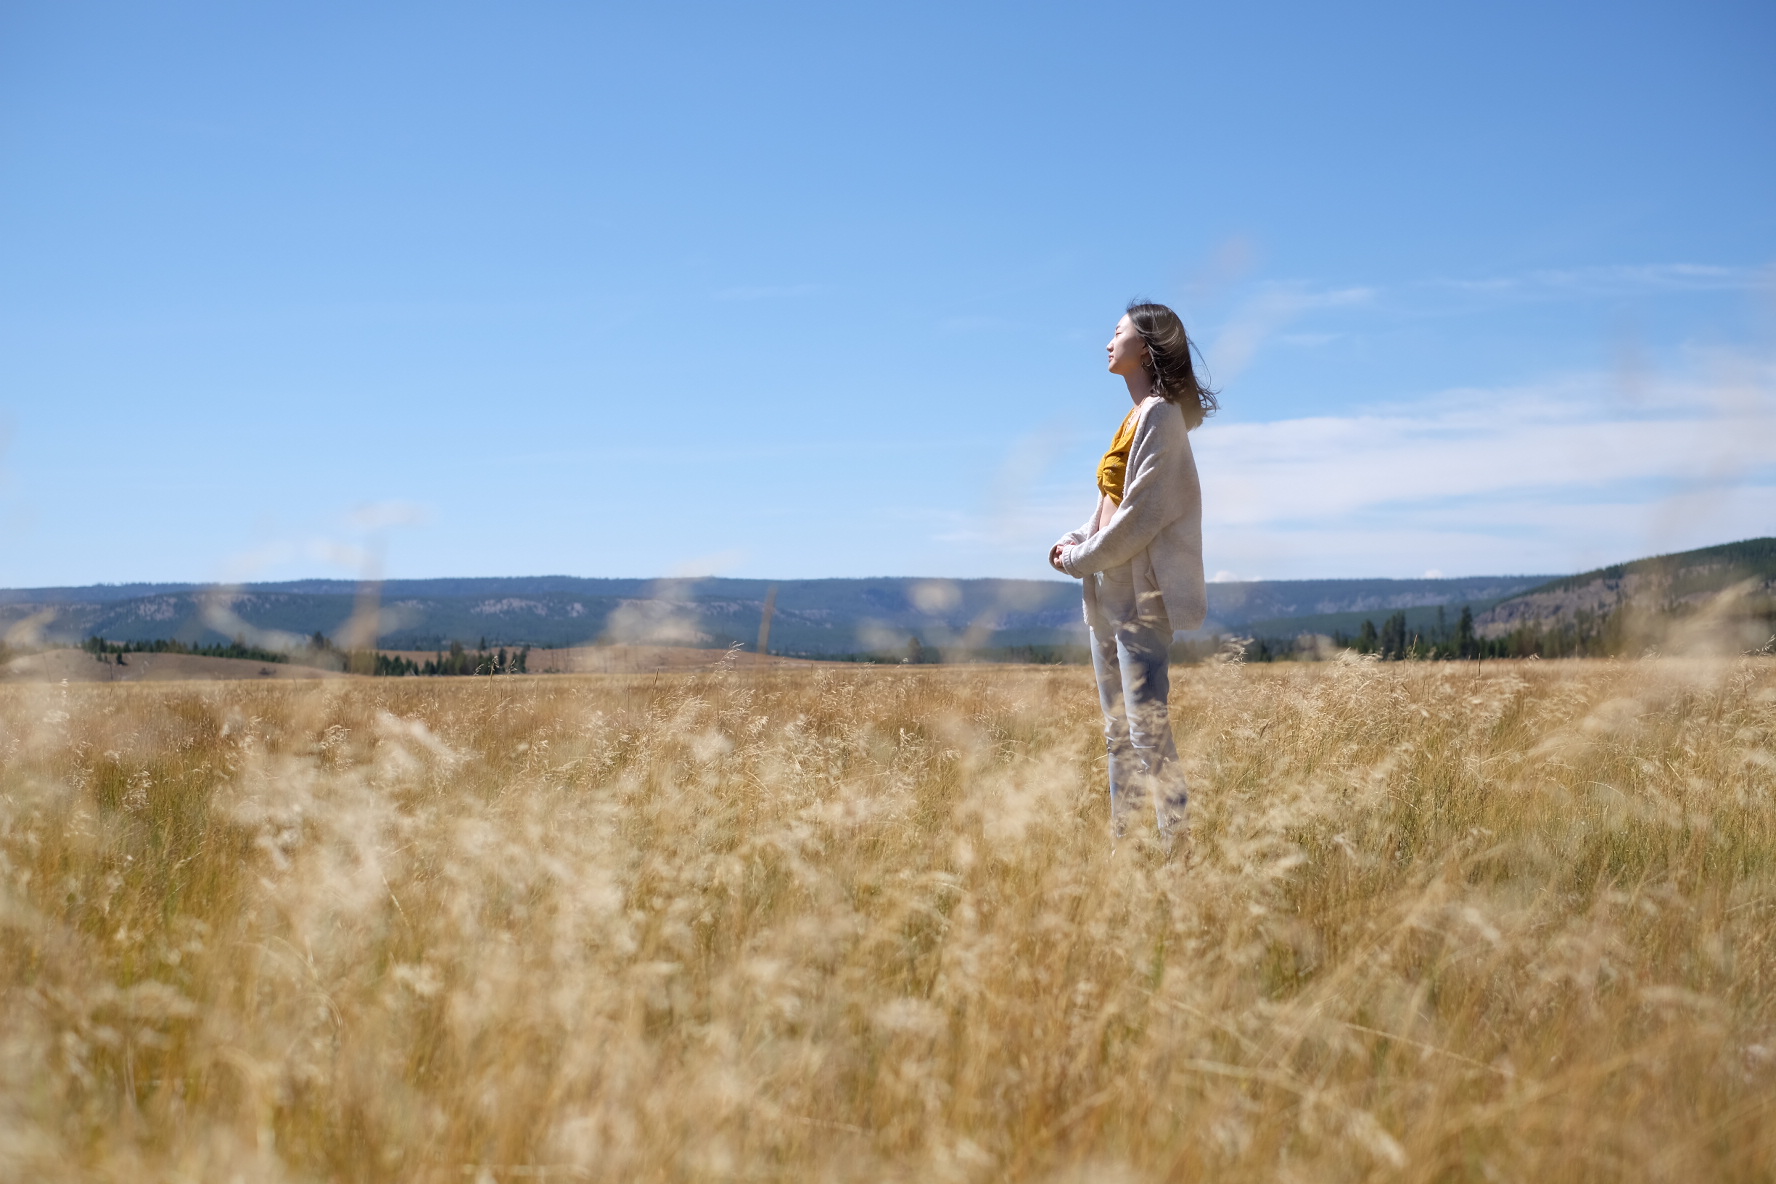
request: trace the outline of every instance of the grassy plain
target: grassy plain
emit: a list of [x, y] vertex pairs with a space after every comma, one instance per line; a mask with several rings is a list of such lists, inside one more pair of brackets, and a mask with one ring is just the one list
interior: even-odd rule
[[665, 675], [0, 686], [0, 1178], [54, 1180], [1771, 1180], [1776, 1158], [1776, 661], [1214, 665], [1179, 671], [1172, 704], [1194, 789], [1192, 849], [1172, 862], [1141, 843], [1109, 848], [1096, 705], [1086, 672], [1069, 668], [739, 669]]
[[111, 654], [105, 662], [81, 649], [69, 647], [24, 654], [0, 664], [0, 682], [112, 682], [222, 680], [277, 678], [313, 679], [323, 677], [344, 677], [336, 672], [299, 664], [171, 653], [131, 653], [120, 665]]

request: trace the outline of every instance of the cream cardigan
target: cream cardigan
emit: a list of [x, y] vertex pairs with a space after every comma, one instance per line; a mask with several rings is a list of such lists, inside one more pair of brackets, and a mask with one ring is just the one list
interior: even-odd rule
[[1201, 538], [1201, 490], [1183, 413], [1176, 405], [1154, 395], [1140, 403], [1123, 498], [1110, 522], [1097, 531], [1098, 510], [1083, 526], [1061, 538], [1061, 567], [1070, 575], [1085, 580], [1086, 620], [1093, 618], [1095, 582], [1084, 577], [1132, 563], [1138, 592], [1159, 592], [1173, 630], [1189, 630], [1202, 626], [1207, 609]]

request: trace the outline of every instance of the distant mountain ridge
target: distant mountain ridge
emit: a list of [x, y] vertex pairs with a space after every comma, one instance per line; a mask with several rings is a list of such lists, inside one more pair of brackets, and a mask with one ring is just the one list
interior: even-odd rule
[[[273, 642], [319, 632], [338, 637], [356, 617], [385, 648], [442, 648], [451, 642], [552, 646], [619, 640], [707, 645], [755, 644], [768, 590], [777, 588], [770, 649], [783, 654], [815, 656], [901, 649], [915, 636], [925, 645], [975, 648], [1075, 645], [1085, 640], [1078, 583], [1070, 580], [951, 580], [902, 577], [781, 581], [730, 579], [661, 580], [540, 577], [387, 580], [371, 589], [352, 581], [311, 579], [225, 587], [168, 583], [0, 590], [0, 631], [31, 621], [45, 640], [74, 641], [94, 634], [119, 641], [167, 638], [206, 643], [246, 635]], [[1545, 575], [1459, 579], [1255, 581], [1209, 585], [1210, 618], [1198, 635], [1239, 631], [1259, 620], [1288, 634], [1288, 619], [1316, 614], [1389, 611], [1442, 604], [1485, 605], [1547, 581]], [[374, 605], [374, 621], [364, 620], [365, 605]]]
[[[307, 579], [226, 587], [185, 583], [150, 583], [0, 590], [0, 635], [70, 643], [95, 634], [114, 641], [176, 640], [201, 644], [242, 638], [261, 645], [288, 645], [317, 631], [352, 644], [418, 651], [465, 644], [567, 646], [607, 641], [753, 648], [768, 594], [776, 589], [770, 648], [777, 654], [812, 657], [904, 651], [915, 637], [925, 646], [968, 650], [1076, 646], [1085, 640], [1078, 583], [1070, 580], [926, 579], [903, 577], [810, 580], [589, 578], [558, 576], [394, 579], [370, 587], [348, 580]], [[1208, 585], [1209, 619], [1195, 637], [1235, 634], [1284, 640], [1304, 634], [1356, 634], [1363, 622], [1403, 612], [1409, 631], [1446, 631], [1467, 605], [1483, 638], [1561, 629], [1599, 652], [1621, 652], [1629, 615], [1643, 624], [1693, 613], [1731, 587], [1741, 591], [1737, 611], [1749, 637], [1776, 611], [1776, 538], [1761, 538], [1625, 563], [1570, 576], [1533, 575], [1410, 580], [1358, 579], [1228, 582]]]

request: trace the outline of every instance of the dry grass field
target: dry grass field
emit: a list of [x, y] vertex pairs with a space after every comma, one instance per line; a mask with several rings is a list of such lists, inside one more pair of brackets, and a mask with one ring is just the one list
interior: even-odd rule
[[1110, 850], [1094, 695], [1081, 669], [733, 669], [660, 675], [0, 686], [0, 1178], [5, 1180], [1686, 1181], [1776, 1179], [1776, 661], [1743, 660], [1210, 666], [1180, 671], [1172, 703], [1195, 793], [1191, 851], [1173, 861], [1138, 843]]
[[[537, 647], [528, 652], [529, 673], [623, 674], [697, 670], [716, 666], [728, 657], [726, 650], [672, 645], [607, 644], [559, 648]], [[739, 653], [735, 660], [744, 665], [813, 665], [804, 661], [754, 653]], [[387, 654], [422, 664], [435, 658], [441, 651], [383, 650]]]
[[137, 653], [126, 655], [124, 664], [99, 661], [94, 655], [77, 648], [59, 648], [19, 656], [0, 664], [0, 682], [115, 682], [317, 678], [346, 677], [339, 673], [291, 663], [266, 663], [252, 660], [169, 653]]

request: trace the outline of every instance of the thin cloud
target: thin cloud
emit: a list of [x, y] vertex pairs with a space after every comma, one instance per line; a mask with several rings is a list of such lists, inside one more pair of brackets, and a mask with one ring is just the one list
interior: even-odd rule
[[1570, 269], [1544, 269], [1518, 275], [1475, 279], [1443, 279], [1428, 281], [1426, 286], [1474, 294], [1541, 300], [1574, 297], [1594, 298], [1666, 292], [1744, 292], [1776, 289], [1776, 269], [1766, 267], [1725, 266], [1689, 263], [1602, 266]]
[[721, 301], [738, 301], [745, 302], [802, 297], [816, 294], [822, 290], [822, 286], [814, 283], [802, 283], [790, 285], [745, 285], [726, 288], [714, 293], [714, 299]]
[[1344, 515], [1390, 505], [1487, 496], [1510, 490], [1554, 496], [1606, 489], [1625, 482], [1675, 482], [1690, 486], [1736, 481], [1756, 469], [1776, 466], [1776, 403], [1767, 387], [1757, 403], [1726, 402], [1705, 388], [1673, 393], [1673, 414], [1627, 417], [1602, 398], [1575, 397], [1574, 384], [1470, 396], [1456, 404], [1444, 398], [1415, 413], [1405, 408], [1385, 415], [1304, 418], [1271, 423], [1227, 425], [1202, 444], [1218, 474], [1220, 512], [1230, 524]]
[[[1776, 364], [1739, 357], [1704, 358], [1688, 378], [1660, 382], [1648, 404], [1625, 405], [1605, 375], [1585, 375], [1507, 390], [1465, 390], [1358, 414], [1219, 426], [1200, 435], [1197, 450], [1204, 477], [1207, 549], [1217, 566], [1330, 570], [1424, 568], [1427, 559], [1445, 571], [1560, 570], [1600, 545], [1619, 558], [1765, 532], [1776, 519]], [[1504, 566], [1470, 557], [1507, 554], [1514, 545], [1529, 559]]]
[[1266, 340], [1303, 315], [1313, 311], [1362, 305], [1371, 302], [1377, 293], [1370, 287], [1348, 287], [1333, 289], [1316, 289], [1298, 282], [1264, 284], [1249, 298], [1240, 304], [1227, 322], [1221, 327], [1208, 351], [1208, 356], [1214, 360], [1215, 380], [1227, 382], [1247, 367]]
[[362, 531], [372, 531], [425, 523], [430, 517], [429, 508], [421, 504], [407, 501], [384, 501], [358, 505], [347, 514], [345, 520], [349, 527]]
[[[1206, 560], [1215, 579], [1381, 576], [1417, 577], [1428, 569], [1459, 575], [1574, 571], [1644, 555], [1771, 533], [1776, 517], [1776, 358], [1694, 354], [1686, 371], [1652, 380], [1644, 402], [1625, 401], [1608, 372], [1572, 375], [1508, 389], [1462, 389], [1349, 414], [1250, 424], [1212, 422], [1192, 437], [1204, 485]], [[907, 524], [912, 536], [976, 563], [1017, 563], [1021, 573], [1048, 575], [1041, 561], [1051, 543], [1088, 514], [1093, 494], [1081, 471], [1047, 472], [1059, 444], [1035, 434], [1008, 444], [1001, 481], [980, 511], [931, 514]]]
[[1004, 317], [985, 315], [962, 315], [945, 318], [939, 323], [940, 330], [946, 332], [969, 332], [990, 331], [1003, 332], [1016, 330], [1022, 327], [1018, 322]]

